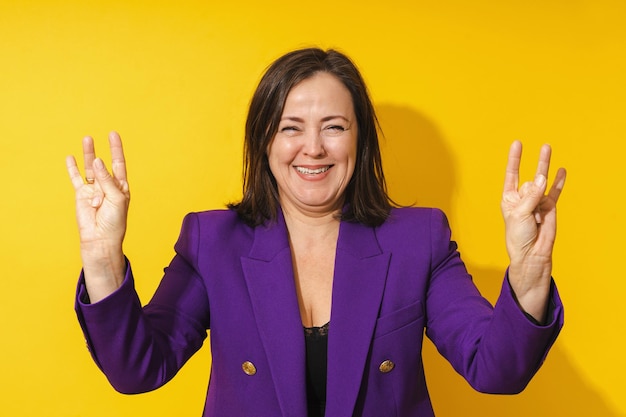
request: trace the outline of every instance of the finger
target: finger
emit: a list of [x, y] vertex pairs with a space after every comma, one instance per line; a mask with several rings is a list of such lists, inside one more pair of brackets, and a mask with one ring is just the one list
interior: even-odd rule
[[115, 181], [111, 174], [110, 174], [101, 158], [95, 158], [93, 165], [93, 169], [95, 173], [96, 177], [97, 184], [102, 190], [106, 194], [114, 193], [115, 191], [119, 192], [119, 188], [116, 186]]
[[[97, 201], [91, 204], [95, 206], [97, 205], [106, 199], [118, 204], [122, 204], [123, 201], [129, 199], [128, 189], [128, 185], [126, 181], [119, 181], [113, 177], [106, 167], [101, 158], [96, 158], [94, 161], [94, 169], [96, 177], [96, 185], [93, 199]], [[101, 200], [99, 203], [96, 199], [99, 194]]]
[[90, 205], [94, 208], [99, 208], [102, 204], [104, 200], [104, 198], [103, 194], [99, 191], [98, 191], [94, 193], [89, 201], [90, 201]]
[[93, 169], [93, 165], [95, 158], [95, 148], [93, 138], [89, 136], [84, 137], [82, 143], [83, 147], [83, 151], [85, 174], [85, 178], [88, 183], [92, 183], [95, 178], [94, 170]]
[[76, 162], [75, 158], [72, 156], [66, 156], [66, 166], [70, 179], [75, 190], [77, 190], [84, 185], [84, 181], [81, 175]]
[[549, 169], [551, 156], [551, 146], [547, 144], [542, 146], [537, 167], [536, 175], [542, 175], [546, 178], [548, 178]]
[[553, 183], [551, 187], [548, 195], [556, 204], [564, 187], [565, 182], [566, 178], [566, 170], [563, 168], [559, 168], [556, 175]]
[[109, 142], [112, 160], [112, 168], [113, 175], [121, 184], [127, 181], [127, 177], [126, 166], [122, 143], [120, 136], [117, 132], [111, 132], [109, 135]]
[[505, 176], [504, 187], [504, 193], [513, 191], [517, 192], [519, 184], [519, 170], [522, 152], [522, 144], [518, 141], [514, 141], [511, 145], [509, 150], [508, 159]]
[[522, 213], [531, 213], [536, 212], [541, 201], [544, 196], [546, 185], [546, 178], [539, 173], [533, 182], [527, 182], [523, 184], [520, 190], [521, 199], [518, 206]]

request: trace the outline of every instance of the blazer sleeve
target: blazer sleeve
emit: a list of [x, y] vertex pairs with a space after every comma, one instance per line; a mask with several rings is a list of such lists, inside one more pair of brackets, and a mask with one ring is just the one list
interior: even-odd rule
[[550, 314], [544, 327], [530, 321], [519, 307], [506, 276], [495, 308], [480, 295], [462, 261], [455, 242], [450, 239], [451, 234], [445, 214], [438, 210], [433, 210], [431, 222], [432, 253], [431, 258], [431, 275], [427, 296], [427, 334], [443, 356], [447, 358], [454, 368], [478, 391], [493, 393], [516, 393], [522, 391], [540, 367], [563, 325], [563, 307], [554, 282], [551, 283]]
[[75, 309], [90, 351], [96, 363], [116, 390], [125, 393], [145, 392], [159, 387], [171, 379], [184, 364], [202, 345], [209, 327], [209, 310], [207, 293], [197, 271], [199, 229], [196, 215], [190, 214], [185, 218], [180, 235], [175, 247], [176, 253], [150, 303], [143, 308], [135, 290], [132, 270], [128, 261], [124, 282], [118, 290], [104, 299], [94, 304], [89, 303], [82, 272], [78, 284]]

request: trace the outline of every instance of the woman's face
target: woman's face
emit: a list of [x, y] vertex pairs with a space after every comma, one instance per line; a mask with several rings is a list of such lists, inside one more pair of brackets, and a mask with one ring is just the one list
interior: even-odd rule
[[281, 206], [286, 210], [295, 209], [308, 214], [327, 214], [341, 209], [344, 199], [344, 192], [354, 172], [357, 150], [357, 122], [350, 93], [338, 78], [326, 72], [320, 72], [294, 86], [288, 94], [277, 132], [268, 149], [269, 165], [277, 183]]

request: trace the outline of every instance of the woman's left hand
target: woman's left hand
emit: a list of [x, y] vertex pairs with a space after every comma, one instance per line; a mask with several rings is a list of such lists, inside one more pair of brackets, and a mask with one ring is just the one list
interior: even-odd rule
[[547, 194], [547, 181], [551, 155], [550, 145], [544, 145], [541, 149], [538, 165], [534, 181], [528, 181], [519, 186], [519, 169], [522, 152], [522, 144], [517, 140], [511, 146], [509, 153], [501, 205], [506, 231], [506, 246], [510, 260], [509, 273], [509, 281], [521, 308], [540, 322], [544, 322], [546, 313], [551, 281], [553, 247], [556, 236], [556, 204], [564, 186], [566, 175], [566, 170], [560, 167]]

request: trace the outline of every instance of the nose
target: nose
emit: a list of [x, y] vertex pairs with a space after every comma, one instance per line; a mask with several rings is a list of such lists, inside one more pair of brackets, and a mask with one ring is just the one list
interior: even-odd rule
[[312, 157], [317, 158], [325, 156], [326, 152], [324, 146], [324, 141], [320, 131], [315, 130], [311, 130], [304, 135], [303, 153], [308, 156]]

